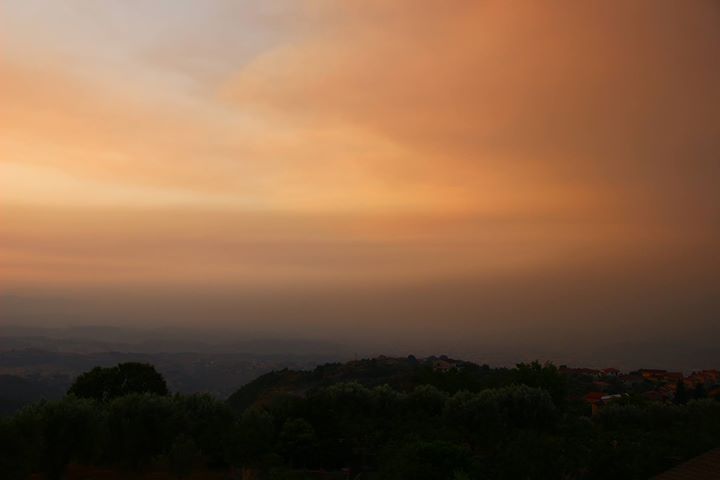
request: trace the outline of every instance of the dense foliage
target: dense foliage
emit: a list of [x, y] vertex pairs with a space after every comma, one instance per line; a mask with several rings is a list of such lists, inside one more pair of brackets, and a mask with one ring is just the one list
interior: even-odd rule
[[[256, 478], [279, 479], [313, 478], [313, 470], [350, 471], [367, 479], [427, 480], [460, 479], [643, 479], [710, 448], [720, 446], [720, 402], [708, 399], [691, 400], [684, 404], [648, 403], [633, 399], [608, 405], [593, 417], [581, 404], [568, 400], [567, 390], [572, 387], [554, 366], [536, 363], [498, 370], [475, 366], [443, 372], [406, 361], [398, 367], [402, 374], [388, 370], [386, 361], [374, 372], [371, 361], [358, 363], [357, 381], [349, 381], [348, 366], [327, 366], [317, 372], [279, 372], [246, 387], [229, 403], [206, 395], [170, 396], [146, 392], [86, 398], [71, 394], [59, 401], [38, 403], [0, 421], [0, 470], [7, 479], [25, 479], [30, 472], [43, 472], [49, 479], [61, 479], [66, 465], [72, 462], [132, 470], [161, 467], [181, 478], [195, 468], [226, 469], [233, 466], [255, 471]], [[240, 408], [238, 398], [250, 404]]]
[[97, 367], [79, 376], [71, 386], [68, 393], [81, 398], [89, 398], [104, 401], [135, 393], [150, 393], [158, 395], [168, 395], [168, 388], [164, 378], [156, 370], [152, 365], [134, 362], [125, 362], [109, 368]]

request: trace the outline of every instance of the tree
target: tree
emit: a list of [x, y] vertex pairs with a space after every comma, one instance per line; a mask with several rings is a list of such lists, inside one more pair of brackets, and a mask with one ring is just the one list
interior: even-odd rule
[[688, 395], [683, 380], [678, 380], [676, 387], [675, 396], [675, 403], [683, 405], [687, 403], [688, 399]]
[[265, 466], [267, 455], [273, 451], [275, 436], [275, 428], [273, 416], [263, 409], [258, 407], [251, 407], [244, 412], [234, 433], [234, 437], [230, 442], [228, 456], [233, 465], [251, 468], [260, 468]]
[[302, 418], [292, 418], [285, 421], [279, 435], [279, 449], [289, 460], [290, 466], [298, 466], [304, 461], [306, 462], [311, 455], [315, 440], [315, 431], [313, 427], [309, 422]]
[[496, 389], [488, 389], [478, 393], [460, 392], [449, 398], [444, 409], [444, 415], [449, 424], [480, 438], [493, 440], [495, 436], [509, 433], [510, 427], [519, 428], [546, 429], [554, 422], [557, 416], [556, 409], [547, 391], [522, 385], [512, 385], [507, 387]]
[[68, 393], [80, 398], [89, 398], [101, 401], [108, 401], [115, 398], [135, 393], [147, 393], [159, 395], [168, 395], [167, 385], [161, 374], [157, 372], [151, 364], [128, 362], [110, 368], [96, 367], [90, 371], [80, 375], [69, 389]]
[[561, 407], [565, 404], [567, 388], [565, 378], [554, 364], [548, 362], [542, 365], [539, 361], [534, 361], [528, 364], [524, 363], [517, 364], [514, 373], [515, 381], [521, 384], [546, 390], [550, 395], [556, 406]]
[[694, 388], [693, 391], [693, 399], [697, 400], [702, 399], [707, 397], [707, 393], [705, 388], [704, 383], [697, 383]]
[[182, 427], [182, 431], [191, 437], [203, 454], [209, 466], [219, 466], [227, 463], [226, 454], [227, 444], [233, 432], [235, 417], [226, 402], [217, 399], [207, 394], [196, 394], [192, 395], [172, 397], [177, 419], [175, 424]]
[[468, 470], [472, 469], [472, 451], [466, 446], [440, 440], [430, 441], [420, 440], [410, 442], [405, 442], [401, 445], [392, 445], [384, 454], [384, 460], [381, 469], [383, 474], [382, 478], [391, 478], [395, 480], [449, 480], [455, 478]]
[[132, 469], [140, 469], [152, 460], [156, 456], [168, 451], [182, 424], [178, 417], [177, 404], [169, 397], [145, 394], [130, 394], [113, 400], [102, 405], [106, 411], [106, 418], [105, 433], [107, 437], [107, 443], [105, 447], [105, 454], [112, 463], [117, 463]]
[[34, 468], [43, 470], [47, 479], [54, 480], [62, 478], [68, 463], [74, 460], [92, 460], [97, 447], [101, 422], [95, 403], [87, 400], [68, 397], [59, 401], [37, 403], [23, 410], [15, 418], [15, 443], [24, 443], [32, 449], [32, 461]]
[[179, 435], [174, 441], [170, 449], [168, 456], [168, 461], [171, 472], [179, 479], [184, 477], [192, 472], [193, 467], [200, 457], [200, 452], [192, 438], [186, 435]]
[[11, 418], [0, 417], [0, 470], [5, 480], [24, 480], [30, 477], [34, 466], [38, 463], [42, 447], [42, 439], [38, 431], [38, 423], [35, 418], [30, 419], [26, 408], [25, 411], [17, 414]]
[[444, 406], [448, 398], [448, 394], [431, 385], [420, 385], [413, 390], [408, 396], [406, 402], [406, 407], [412, 412], [417, 412], [419, 418], [429, 415], [437, 415], [441, 414]]

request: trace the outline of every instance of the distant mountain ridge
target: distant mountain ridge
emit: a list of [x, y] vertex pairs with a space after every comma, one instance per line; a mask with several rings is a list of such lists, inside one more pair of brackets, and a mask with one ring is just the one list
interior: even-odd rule
[[66, 393], [67, 385], [60, 379], [48, 379], [28, 378], [12, 375], [0, 374], [0, 415], [6, 415], [14, 412], [23, 406], [41, 399], [52, 400], [61, 398]]
[[12, 348], [0, 338], [0, 343], [6, 348], [0, 348], [0, 414], [12, 413], [24, 405], [44, 399], [54, 399], [62, 397], [76, 376], [97, 366], [109, 367], [124, 362], [138, 362], [154, 364], [165, 377], [172, 392], [188, 394], [193, 393], [209, 393], [219, 398], [225, 398], [240, 386], [267, 372], [284, 368], [305, 369], [312, 368], [319, 364], [339, 359], [336, 355], [228, 353], [177, 352], [173, 353], [158, 353], [111, 351], [61, 351], [42, 348]]
[[5, 325], [0, 328], [0, 351], [6, 350], [34, 348], [62, 352], [88, 353], [107, 352], [150, 353], [214, 353], [281, 354], [348, 355], [347, 349], [338, 343], [310, 338], [291, 338], [268, 336], [245, 336], [237, 333], [220, 331], [203, 334], [192, 330], [146, 329], [89, 325], [52, 328], [48, 327]]

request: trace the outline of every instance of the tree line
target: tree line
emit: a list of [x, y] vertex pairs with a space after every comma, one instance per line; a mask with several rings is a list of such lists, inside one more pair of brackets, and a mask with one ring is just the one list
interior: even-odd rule
[[523, 364], [502, 374], [507, 383], [475, 391], [424, 384], [405, 391], [385, 385], [369, 387], [352, 381], [314, 388], [303, 395], [280, 393], [238, 411], [226, 402], [207, 395], [170, 395], [163, 377], [150, 365], [124, 364], [108, 369], [97, 368], [79, 377], [63, 400], [34, 404], [7, 418], [0, 419], [0, 470], [7, 479], [23, 479], [38, 471], [50, 480], [62, 479], [68, 463], [76, 463], [137, 471], [161, 465], [180, 478], [197, 468], [226, 470], [232, 467], [253, 471], [258, 479], [311, 479], [310, 470], [348, 471], [367, 479], [459, 480], [482, 479], [644, 479], [685, 459], [720, 445], [720, 402], [708, 399], [692, 400], [684, 404], [645, 403], [632, 398], [606, 406], [595, 417], [566, 397], [566, 381], [553, 365]]

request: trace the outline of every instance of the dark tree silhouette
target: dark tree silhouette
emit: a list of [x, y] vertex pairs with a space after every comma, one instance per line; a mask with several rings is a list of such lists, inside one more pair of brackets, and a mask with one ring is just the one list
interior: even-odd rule
[[201, 456], [198, 448], [192, 438], [186, 435], [180, 435], [175, 440], [172, 445], [168, 454], [168, 461], [171, 472], [179, 479], [187, 476], [191, 473], [194, 466], [199, 460]]
[[279, 435], [279, 450], [288, 458], [290, 466], [306, 466], [302, 464], [310, 455], [315, 438], [315, 432], [313, 426], [303, 418], [291, 418], [285, 421]]
[[707, 397], [707, 393], [705, 388], [704, 383], [697, 383], [694, 388], [693, 391], [693, 399], [697, 400], [702, 399]]
[[81, 375], [75, 380], [68, 393], [81, 398], [89, 398], [101, 401], [105, 401], [135, 393], [146, 393], [160, 395], [168, 395], [167, 385], [162, 375], [158, 373], [152, 365], [133, 362], [128, 362], [109, 368], [97, 367], [92, 370]]
[[[567, 403], [564, 409], [553, 402], [550, 392], [562, 389], [555, 367], [536, 363], [509, 370], [462, 365], [448, 372], [425, 370], [423, 364], [411, 367], [401, 358], [394, 372], [386, 360], [344, 365], [345, 372], [333, 371], [369, 383], [325, 381], [318, 385], [317, 376], [286, 372], [262, 378], [249, 389], [258, 395], [252, 406], [240, 411], [209, 395], [155, 395], [167, 391], [164, 382], [153, 382], [160, 376], [151, 367], [135, 364], [96, 369], [81, 377], [72, 389], [92, 398], [67, 397], [62, 400], [36, 403], [9, 417], [0, 417], [0, 479], [25, 480], [33, 475], [50, 480], [62, 479], [68, 464], [104, 467], [135, 477], [163, 466], [178, 478], [212, 469], [217, 473], [230, 470], [252, 478], [300, 479], [310, 470], [325, 470], [330, 478], [351, 478], [366, 473], [378, 480], [560, 479], [647, 479], [685, 459], [717, 447], [720, 436], [720, 401], [701, 397], [710, 384], [688, 390], [683, 382], [678, 385], [677, 404], [650, 401], [639, 394], [608, 403], [592, 415]], [[375, 373], [385, 367], [388, 378], [399, 387], [377, 382]], [[113, 398], [126, 391], [138, 392]]]
[[514, 374], [516, 382], [522, 384], [532, 387], [544, 389], [550, 394], [555, 405], [559, 407], [564, 404], [567, 391], [566, 378], [561, 374], [556, 366], [551, 363], [542, 364], [536, 360], [528, 364], [524, 363], [517, 364]]
[[688, 400], [688, 395], [683, 380], [678, 380], [676, 387], [675, 396], [675, 403], [682, 405], [686, 404]]

